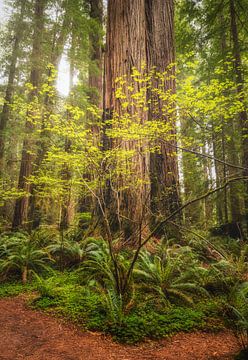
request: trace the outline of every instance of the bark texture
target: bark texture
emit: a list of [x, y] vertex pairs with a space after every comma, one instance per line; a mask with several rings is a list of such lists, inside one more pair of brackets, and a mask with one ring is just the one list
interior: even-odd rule
[[10, 113], [10, 103], [11, 105], [14, 89], [14, 84], [16, 73], [17, 63], [21, 40], [22, 42], [24, 27], [23, 20], [26, 7], [26, 1], [24, 0], [21, 3], [20, 13], [19, 18], [16, 23], [14, 38], [12, 53], [10, 61], [8, 80], [7, 87], [5, 93], [4, 103], [0, 117], [0, 178], [3, 172], [4, 163], [5, 139], [5, 133]]
[[[142, 72], [142, 64], [146, 62], [146, 33], [145, 0], [139, 0], [135, 1], [129, 0], [109, 0], [108, 7], [107, 42], [105, 65], [105, 118], [111, 118], [114, 112], [120, 117], [124, 114], [119, 100], [115, 95], [117, 85], [115, 82], [116, 78], [125, 76], [127, 83], [132, 83], [132, 77], [131, 77], [133, 66]], [[110, 144], [108, 142], [105, 146], [114, 148], [118, 146], [126, 150], [136, 150], [136, 154], [132, 160], [132, 164], [127, 164], [134, 176], [137, 182], [131, 185], [128, 190], [120, 190], [125, 184], [126, 179], [120, 176], [116, 184], [108, 184], [109, 190], [106, 196], [106, 205], [110, 210], [110, 218], [124, 235], [125, 240], [131, 236], [137, 226], [142, 220], [143, 215], [142, 211], [148, 195], [147, 185], [136, 186], [139, 180], [144, 183], [148, 176], [148, 170], [149, 166], [147, 157], [142, 155], [142, 145], [134, 141], [123, 141]], [[133, 119], [134, 113], [139, 113], [138, 119], [141, 123], [146, 121], [146, 115], [134, 106], [129, 106], [129, 116]], [[139, 91], [139, 84], [135, 84], [135, 91]], [[116, 188], [115, 193], [110, 189]]]
[[[32, 173], [34, 158], [34, 142], [31, 136], [34, 129], [34, 123], [35, 109], [27, 111], [25, 128], [26, 134], [24, 139], [18, 185], [18, 189], [26, 193], [25, 195], [18, 199], [16, 201], [12, 226], [16, 228], [22, 227], [27, 225], [30, 188], [30, 184], [27, 180]], [[38, 90], [40, 85], [42, 50], [42, 39], [44, 27], [44, 12], [46, 0], [36, 0], [35, 4], [34, 15], [33, 47], [31, 57], [31, 67], [30, 82], [32, 85], [33, 89], [30, 94], [29, 99], [30, 105], [38, 95]]]
[[[145, 71], [155, 69], [160, 73], [165, 72], [167, 66], [175, 61], [174, 36], [174, 5], [173, 0], [139, 0], [135, 1], [127, 0], [109, 0], [108, 7], [107, 44], [105, 63], [105, 96], [104, 100], [105, 120], [113, 117], [113, 112], [121, 117], [123, 113], [120, 100], [115, 97], [116, 87], [116, 78], [125, 76], [128, 85], [132, 83], [132, 71], [133, 67], [137, 68], [140, 72], [144, 72], [142, 65], [146, 64]], [[147, 144], [136, 141], [123, 141], [119, 143], [111, 143], [106, 139], [105, 148], [113, 148], [117, 146], [127, 150], [135, 150], [137, 154], [132, 160], [131, 171], [134, 175], [134, 179], [138, 179], [135, 188], [122, 191], [118, 191], [125, 183], [125, 179], [118, 179], [119, 183], [114, 195], [109, 182], [107, 195], [106, 207], [110, 209], [110, 216], [111, 220], [118, 218], [119, 226], [124, 235], [125, 239], [129, 238], [138, 226], [142, 227], [150, 201], [153, 214], [167, 214], [177, 208], [179, 203], [177, 157], [174, 152], [175, 138], [175, 119], [165, 115], [163, 109], [164, 104], [161, 99], [147, 92], [147, 100], [151, 102], [149, 114], [150, 120], [158, 119], [171, 124], [171, 135], [168, 143], [162, 141], [158, 143], [160, 150], [157, 154], [148, 155], [143, 151]], [[129, 116], [136, 121], [143, 123], [148, 121], [147, 113], [132, 105], [128, 107]], [[173, 95], [175, 91], [175, 80], [173, 76], [164, 80], [163, 91], [169, 90]], [[137, 82], [135, 91], [139, 91], [140, 84]], [[169, 73], [174, 76], [174, 67]], [[154, 79], [154, 89], [158, 85]], [[137, 186], [140, 180], [141, 185]], [[148, 184], [149, 180], [152, 188]]]
[[[151, 154], [150, 161], [151, 193], [151, 206], [152, 212], [156, 215], [167, 215], [178, 207], [179, 203], [178, 184], [178, 177], [177, 156], [175, 153], [176, 137], [175, 139], [176, 131], [175, 116], [168, 117], [164, 112], [163, 108], [166, 104], [160, 99], [159, 95], [152, 97], [150, 109], [150, 119], [157, 119], [162, 120], [166, 123], [170, 122], [171, 128], [171, 136], [169, 141], [165, 142], [158, 141], [158, 145], [161, 150], [157, 153]], [[146, 0], [147, 43], [147, 60], [148, 70], [154, 69], [160, 73], [166, 72], [169, 65], [175, 63], [174, 19], [174, 4], [173, 0], [164, 1], [162, 0]], [[175, 67], [173, 66], [167, 73], [165, 77], [163, 91], [168, 91], [172, 94], [175, 93]], [[155, 79], [154, 84], [154, 88], [158, 88], [158, 84]]]
[[[231, 25], [231, 34], [233, 42], [233, 46], [234, 68], [236, 77], [237, 85], [237, 93], [238, 91], [240, 101], [245, 105], [244, 92], [244, 81], [242, 71], [243, 67], [242, 66], [242, 62], [240, 48], [240, 43], [237, 22], [237, 17], [235, 5], [235, 0], [230, 0], [229, 2]], [[240, 125], [242, 137], [242, 164], [244, 168], [243, 175], [248, 177], [248, 116], [245, 108], [240, 112], [239, 117]], [[248, 227], [248, 182], [246, 181], [244, 185], [245, 189], [245, 213], [246, 227]]]
[[90, 44], [90, 60], [91, 62], [89, 70], [89, 80], [90, 96], [90, 100], [93, 104], [97, 106], [102, 107], [102, 92], [103, 88], [102, 63], [103, 56], [102, 45], [102, 33], [101, 35], [103, 20], [103, 5], [102, 0], [90, 0], [90, 18], [95, 21], [99, 28], [99, 31], [91, 31], [89, 36]]

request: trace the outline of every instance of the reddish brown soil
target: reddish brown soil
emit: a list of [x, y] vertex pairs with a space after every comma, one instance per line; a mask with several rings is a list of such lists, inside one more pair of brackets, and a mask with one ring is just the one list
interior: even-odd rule
[[203, 333], [199, 332], [190, 334], [178, 334], [170, 339], [165, 340], [158, 342], [150, 342], [137, 346], [128, 346], [117, 344], [100, 334], [95, 334], [88, 332], [83, 332], [71, 325], [66, 324], [60, 320], [47, 315], [38, 311], [34, 311], [28, 308], [25, 304], [25, 299], [21, 297], [6, 299], [0, 300], [0, 360], [17, 360], [21, 359], [30, 360], [120, 360], [188, 360], [233, 359], [234, 354], [239, 351], [239, 346], [236, 339], [232, 333], [227, 331], [216, 334]]

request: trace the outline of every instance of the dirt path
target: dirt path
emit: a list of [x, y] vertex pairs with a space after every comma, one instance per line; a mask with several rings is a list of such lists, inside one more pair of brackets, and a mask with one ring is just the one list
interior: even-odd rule
[[233, 355], [239, 350], [239, 346], [233, 334], [227, 331], [217, 334], [194, 333], [192, 334], [178, 334], [171, 339], [158, 342], [146, 343], [140, 346], [127, 346], [116, 344], [109, 339], [100, 334], [84, 333], [72, 326], [64, 323], [59, 320], [37, 311], [33, 311], [25, 306], [25, 300], [20, 297], [7, 299], [0, 299], [0, 360], [17, 360], [21, 359], [30, 360], [125, 360], [190, 360], [233, 359]]

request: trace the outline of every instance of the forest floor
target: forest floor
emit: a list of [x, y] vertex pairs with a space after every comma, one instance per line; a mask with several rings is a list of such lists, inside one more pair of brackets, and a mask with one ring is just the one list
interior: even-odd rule
[[239, 345], [234, 335], [227, 330], [216, 334], [199, 332], [186, 334], [180, 333], [170, 338], [155, 342], [146, 342], [138, 346], [131, 346], [114, 343], [109, 337], [99, 333], [84, 332], [76, 327], [52, 316], [41, 312], [32, 310], [26, 305], [27, 299], [23, 296], [11, 298], [5, 298], [0, 300], [0, 360], [18, 360], [20, 359], [31, 360], [124, 360], [199, 360], [222, 359], [231, 360], [240, 349]]

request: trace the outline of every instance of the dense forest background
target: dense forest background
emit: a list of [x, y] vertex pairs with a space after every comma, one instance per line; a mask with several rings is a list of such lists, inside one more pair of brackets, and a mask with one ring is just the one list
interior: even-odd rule
[[[7, 3], [9, 15], [7, 23], [2, 26], [1, 81], [1, 138], [0, 149], [1, 181], [1, 223], [3, 227], [33, 229], [43, 225], [54, 225], [66, 229], [77, 224], [82, 213], [91, 213], [93, 222], [105, 216], [114, 232], [127, 239], [138, 229], [146, 225], [152, 229], [159, 219], [169, 215], [183, 204], [196, 199], [216, 188], [222, 188], [211, 196], [200, 199], [169, 221], [175, 223], [172, 234], [183, 233], [187, 227], [205, 229], [226, 224], [220, 231], [233, 232], [238, 237], [245, 236], [247, 224], [247, 183], [241, 180], [247, 176], [247, 162], [246, 59], [246, 4], [244, 0], [234, 1], [177, 1], [174, 9], [171, 2], [163, 6], [140, 2], [120, 5], [109, 3], [108, 8], [100, 1], [13, 1]], [[56, 86], [61, 60], [67, 72], [60, 80], [61, 87], [67, 95], [59, 93]], [[168, 223], [165, 232], [170, 233]]]
[[1, 26], [0, 83], [0, 215], [1, 242], [0, 265], [4, 280], [19, 271], [24, 284], [40, 266], [44, 270], [49, 261], [56, 262], [55, 268], [60, 271], [76, 266], [80, 268], [86, 257], [86, 268], [100, 285], [106, 300], [119, 324], [123, 321], [123, 314], [130, 305], [136, 276], [140, 276], [138, 283], [149, 282], [153, 283], [153, 293], [158, 295], [166, 306], [176, 298], [190, 302], [192, 292], [229, 293], [233, 287], [247, 284], [248, 178], [248, 128], [247, 105], [248, 49], [247, 36], [248, 0], [108, 0], [9, 0], [4, 3], [8, 16]]

